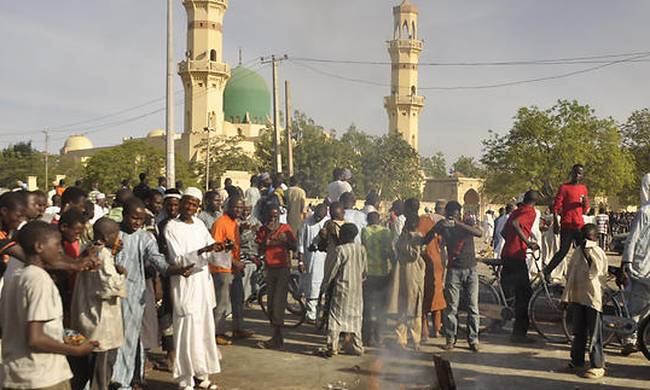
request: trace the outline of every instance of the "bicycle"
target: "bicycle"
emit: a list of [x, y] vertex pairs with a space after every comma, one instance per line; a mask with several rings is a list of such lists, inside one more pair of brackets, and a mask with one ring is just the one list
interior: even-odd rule
[[[292, 271], [288, 283], [287, 304], [283, 328], [296, 328], [306, 321], [307, 310], [304, 297], [300, 290], [300, 275], [297, 271]], [[251, 278], [256, 288], [257, 292], [255, 299], [260, 306], [265, 316], [270, 320], [268, 310], [268, 289], [264, 274], [266, 267], [263, 257], [255, 259], [245, 258], [243, 262], [250, 262], [255, 263], [257, 267]]]
[[[539, 251], [528, 251], [536, 265], [538, 272], [531, 282], [533, 293], [529, 302], [528, 313], [531, 327], [543, 338], [551, 342], [565, 342], [570, 341], [570, 335], [562, 324], [565, 310], [561, 302], [564, 287], [560, 284], [550, 282], [545, 280], [538, 263], [539, 257]], [[485, 323], [480, 329], [485, 330], [499, 330], [508, 322], [514, 319], [514, 296], [507, 294], [501, 283], [501, 273], [503, 262], [499, 259], [481, 259], [482, 262], [491, 268], [492, 278], [479, 275], [479, 313], [487, 318], [481, 321]]]

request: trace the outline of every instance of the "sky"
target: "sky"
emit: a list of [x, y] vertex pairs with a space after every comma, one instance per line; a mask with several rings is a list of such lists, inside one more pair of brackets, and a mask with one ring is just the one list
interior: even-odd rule
[[[68, 134], [84, 133], [98, 146], [118, 144], [123, 137], [144, 136], [149, 130], [164, 127], [165, 59], [165, 0], [119, 0], [103, 1], [63, 0], [1, 2], [0, 16], [0, 147], [31, 138], [38, 149], [44, 148], [43, 128], [51, 129], [50, 151], [59, 150]], [[299, 58], [388, 62], [386, 41], [392, 38], [392, 8], [399, 0], [230, 0], [224, 23], [224, 61], [236, 66], [239, 47], [243, 51], [243, 62], [266, 78], [270, 85], [271, 69], [257, 60], [262, 55], [287, 54], [290, 60], [280, 64], [280, 78], [291, 81], [293, 106], [327, 128], [342, 133], [352, 124], [369, 133], [378, 136], [387, 132], [387, 117], [382, 98], [389, 93], [390, 65], [307, 63]], [[425, 41], [421, 62], [474, 62], [546, 59], [650, 51], [649, 1], [573, 0], [412, 0], [419, 8], [419, 37]], [[595, 64], [506, 66], [420, 66], [419, 92], [427, 99], [420, 120], [420, 153], [426, 156], [441, 151], [450, 163], [460, 155], [481, 156], [481, 140], [489, 136], [488, 129], [502, 134], [510, 129], [516, 110], [523, 106], [549, 107], [558, 99], [576, 99], [595, 108], [597, 115], [624, 122], [632, 111], [650, 106], [650, 62], [627, 62], [566, 78], [499, 88], [460, 90], [426, 90], [431, 87], [476, 86], [557, 75], [588, 68]], [[181, 0], [174, 0], [174, 56], [179, 62], [185, 50], [186, 16]], [[176, 94], [175, 127], [181, 130], [182, 94]], [[379, 85], [347, 81], [342, 78], [362, 79]], [[175, 77], [175, 90], [181, 91], [180, 78]]]

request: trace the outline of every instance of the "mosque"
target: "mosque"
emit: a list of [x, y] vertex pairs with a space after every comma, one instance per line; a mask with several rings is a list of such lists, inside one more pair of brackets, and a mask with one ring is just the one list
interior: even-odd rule
[[[185, 59], [178, 64], [178, 73], [182, 81], [184, 93], [183, 131], [176, 134], [175, 149], [177, 154], [188, 160], [197, 160], [201, 158], [199, 145], [208, 139], [208, 128], [211, 142], [238, 136], [241, 140], [238, 146], [245, 152], [253, 154], [256, 140], [260, 135], [260, 131], [270, 124], [271, 93], [263, 77], [240, 64], [232, 69], [222, 60], [223, 48], [223, 36], [222, 29], [224, 16], [228, 6], [228, 0], [183, 0], [187, 15], [187, 41]], [[60, 152], [79, 159], [83, 162], [100, 150], [112, 147], [94, 147], [92, 141], [84, 135], [71, 135], [66, 141]], [[149, 131], [143, 138], [126, 138], [122, 140], [143, 140], [154, 147], [165, 149], [165, 132], [162, 128]]]
[[[197, 145], [206, 142], [209, 133], [203, 129], [210, 129], [210, 140], [218, 140], [238, 136], [240, 140], [239, 146], [244, 152], [253, 153], [261, 130], [270, 126], [271, 95], [265, 80], [257, 73], [240, 64], [231, 70], [229, 65], [223, 62], [223, 22], [229, 0], [182, 0], [187, 14], [187, 39], [185, 59], [178, 64], [178, 72], [184, 87], [183, 131], [176, 134], [175, 149], [177, 154], [188, 160], [198, 160], [204, 157]], [[418, 67], [423, 45], [418, 32], [418, 8], [409, 0], [404, 0], [393, 8], [392, 40], [386, 43], [391, 62], [391, 80], [390, 95], [384, 98], [384, 107], [387, 113], [389, 133], [398, 134], [415, 149], [418, 150], [419, 117], [424, 107], [424, 97], [418, 94]], [[441, 199], [456, 200], [478, 213], [485, 209], [482, 179], [452, 177], [445, 179], [427, 179], [423, 184], [423, 200], [431, 202]], [[65, 142], [60, 154], [73, 156], [83, 162], [98, 151], [110, 147], [94, 148], [92, 141], [83, 135], [72, 135]], [[144, 138], [129, 138], [124, 140], [139, 139], [161, 149], [165, 148], [165, 131], [161, 129], [151, 130]], [[238, 172], [239, 180], [246, 180], [248, 172]]]

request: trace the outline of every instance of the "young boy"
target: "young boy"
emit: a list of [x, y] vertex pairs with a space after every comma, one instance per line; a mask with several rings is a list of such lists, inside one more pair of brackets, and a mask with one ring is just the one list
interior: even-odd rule
[[125, 280], [126, 276], [126, 271], [123, 267], [115, 265], [114, 256], [120, 251], [119, 230], [119, 224], [108, 218], [101, 218], [93, 225], [93, 231], [96, 243], [104, 244], [97, 255], [102, 264], [98, 270], [79, 273], [76, 278], [73, 294], [71, 312], [71, 328], [91, 339], [95, 339], [100, 343], [100, 347], [96, 348], [86, 367], [75, 380], [82, 389], [90, 379], [90, 390], [107, 390], [112, 374], [112, 369], [117, 353], [117, 349], [123, 342], [123, 328], [120, 298], [126, 298]]
[[[85, 228], [86, 218], [84, 214], [76, 209], [72, 208], [64, 212], [61, 216], [58, 226], [62, 236], [62, 245], [65, 254], [74, 260], [79, 259], [83, 250], [81, 239], [82, 234]], [[76, 276], [75, 273], [64, 271], [54, 271], [52, 275], [55, 282], [60, 291], [65, 315], [64, 322], [66, 328], [69, 324], [70, 304]]]
[[63, 342], [62, 304], [58, 289], [44, 268], [55, 263], [59, 260], [61, 249], [61, 236], [55, 227], [41, 221], [35, 221], [29, 223], [21, 229], [17, 239], [26, 256], [27, 266], [18, 270], [6, 281], [4, 293], [0, 302], [1, 324], [3, 330], [2, 349], [4, 388], [9, 389], [45, 388], [53, 390], [70, 390], [69, 379], [73, 376], [64, 355], [79, 356], [87, 355], [100, 345], [94, 341], [85, 342], [78, 345], [70, 345]]
[[601, 378], [605, 375], [602, 333], [602, 288], [604, 284], [600, 279], [606, 277], [608, 264], [606, 254], [598, 245], [598, 227], [593, 224], [586, 224], [581, 231], [584, 241], [575, 251], [568, 267], [566, 286], [562, 300], [568, 303], [573, 316], [574, 336], [571, 349], [571, 361], [568, 368], [578, 371], [585, 368], [585, 354], [586, 346], [589, 345], [590, 368], [578, 373], [584, 378], [595, 379]]
[[330, 307], [328, 321], [328, 332], [326, 357], [338, 355], [339, 347], [339, 338], [342, 333], [346, 333], [346, 339], [344, 347], [347, 353], [357, 355], [362, 355], [364, 351], [361, 336], [363, 313], [363, 282], [367, 273], [367, 261], [365, 248], [360, 244], [354, 242], [358, 232], [357, 227], [351, 223], [345, 223], [340, 227], [339, 244], [336, 249], [334, 263], [324, 279], [322, 288], [328, 290], [330, 294]]
[[364, 313], [363, 330], [364, 346], [380, 345], [380, 336], [385, 320], [385, 310], [387, 294], [388, 278], [392, 262], [393, 252], [391, 243], [392, 234], [388, 228], [380, 224], [380, 216], [378, 212], [370, 212], [367, 217], [368, 225], [361, 231], [361, 241], [367, 253], [368, 271], [368, 277], [364, 284]]

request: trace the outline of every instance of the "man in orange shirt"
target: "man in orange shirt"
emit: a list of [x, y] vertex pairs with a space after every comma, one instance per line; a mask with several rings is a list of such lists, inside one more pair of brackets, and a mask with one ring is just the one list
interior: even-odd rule
[[[238, 196], [232, 196], [227, 201], [225, 213], [214, 222], [211, 231], [213, 238], [218, 242], [232, 241], [233, 245], [230, 257], [219, 266], [210, 265], [210, 270], [214, 281], [216, 300], [216, 306], [214, 310], [216, 337], [217, 345], [230, 345], [231, 341], [225, 337], [225, 320], [228, 313], [228, 305], [231, 301], [231, 288], [233, 284], [233, 273], [237, 274], [243, 271], [244, 266], [240, 259], [240, 237], [238, 220], [241, 216], [243, 209], [243, 199]], [[243, 309], [243, 302], [233, 302], [232, 306], [233, 324], [233, 338], [243, 338], [250, 337], [252, 333], [242, 329]]]

